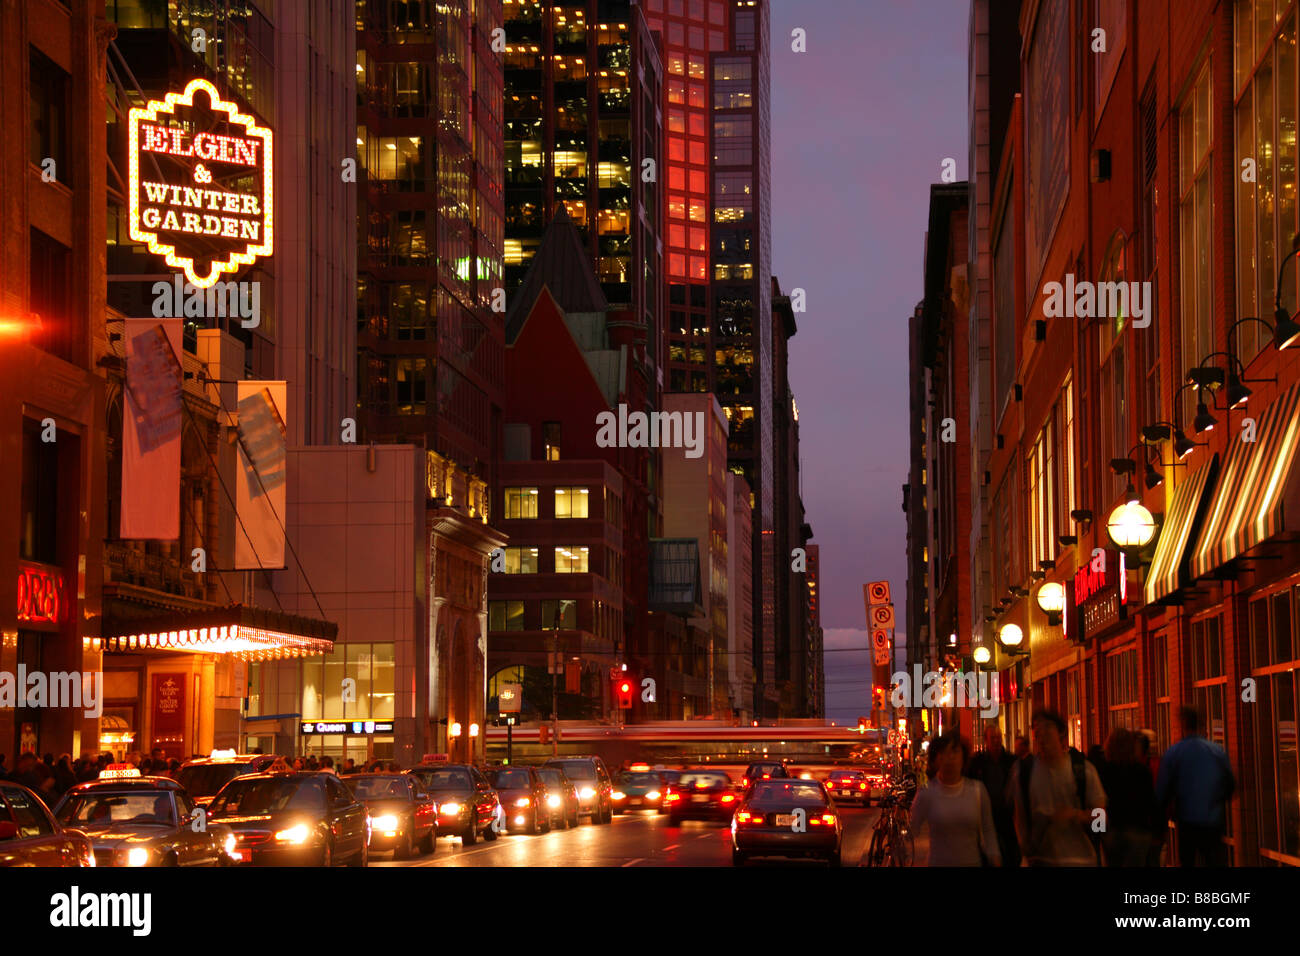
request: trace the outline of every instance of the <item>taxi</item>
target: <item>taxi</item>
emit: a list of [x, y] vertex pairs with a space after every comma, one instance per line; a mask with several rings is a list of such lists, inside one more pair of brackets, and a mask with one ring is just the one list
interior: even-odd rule
[[197, 808], [181, 784], [169, 778], [142, 776], [134, 765], [110, 765], [97, 780], [76, 785], [67, 792], [54, 809], [55, 817], [64, 828], [74, 828], [89, 836], [95, 867], [197, 866], [222, 866], [234, 863], [235, 836], [229, 827], [207, 821], [205, 813]]
[[90, 839], [83, 833], [73, 828], [65, 828], [51, 816], [43, 801], [31, 790], [17, 783], [0, 779], [0, 867], [21, 866], [64, 867], [93, 867], [95, 863]]
[[234, 749], [224, 750], [213, 750], [208, 758], [193, 758], [184, 762], [176, 778], [198, 806], [207, 807], [218, 792], [231, 780], [239, 776], [260, 772], [268, 768], [276, 758], [272, 755], [250, 754], [238, 754]]

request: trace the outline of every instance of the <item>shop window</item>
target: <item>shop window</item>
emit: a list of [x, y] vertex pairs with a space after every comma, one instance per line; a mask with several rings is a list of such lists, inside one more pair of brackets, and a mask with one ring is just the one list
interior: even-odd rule
[[57, 532], [59, 491], [57, 442], [42, 442], [42, 427], [38, 421], [24, 417], [22, 437], [23, 443], [19, 543], [19, 556], [24, 559], [52, 564], [58, 564]]
[[542, 629], [551, 629], [574, 630], [578, 628], [577, 607], [577, 601], [568, 599], [542, 600], [542, 616], [541, 623]]

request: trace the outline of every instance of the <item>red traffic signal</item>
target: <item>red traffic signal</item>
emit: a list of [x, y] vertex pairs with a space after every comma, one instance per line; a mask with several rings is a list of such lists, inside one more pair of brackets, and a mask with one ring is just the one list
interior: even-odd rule
[[628, 710], [632, 708], [632, 682], [626, 678], [621, 678], [615, 681], [615, 692], [619, 709]]

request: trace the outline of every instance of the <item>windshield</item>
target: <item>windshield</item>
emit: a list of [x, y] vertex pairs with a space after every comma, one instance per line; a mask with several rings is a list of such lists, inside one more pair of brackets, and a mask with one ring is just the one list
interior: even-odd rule
[[197, 797], [212, 796], [218, 792], [231, 780], [243, 773], [249, 772], [247, 766], [240, 764], [212, 764], [184, 767], [180, 770], [178, 780], [190, 795]]
[[344, 781], [358, 799], [363, 800], [370, 800], [386, 798], [398, 798], [405, 799], [408, 795], [408, 784], [404, 778], [390, 775], [384, 776], [356, 777], [344, 777]]
[[464, 770], [436, 770], [420, 772], [420, 776], [424, 783], [427, 790], [467, 790], [472, 789], [472, 783], [468, 772]]
[[59, 819], [66, 825], [89, 828], [104, 827], [122, 823], [130, 823], [176, 825], [170, 793], [161, 791], [140, 791], [129, 793], [87, 793], [71, 798], [59, 812]]
[[324, 790], [319, 781], [283, 778], [241, 779], [233, 781], [224, 788], [213, 801], [209, 809], [210, 816], [267, 814], [288, 810], [324, 810], [325, 804]]
[[857, 780], [863, 777], [863, 774], [859, 771], [843, 771], [841, 772], [837, 772], [830, 775], [832, 779], [845, 780]]
[[660, 780], [657, 774], [644, 772], [629, 772], [624, 774], [621, 781], [625, 786], [638, 787], [656, 787], [660, 786]]
[[537, 771], [539, 776], [548, 787], [561, 787], [563, 783], [561, 772], [554, 769], [543, 769]]
[[715, 788], [730, 785], [731, 781], [728, 775], [718, 772], [708, 772], [702, 773], [688, 772], [682, 774], [678, 782], [679, 788], [684, 789], [690, 788], [699, 789]]
[[757, 785], [751, 798], [752, 802], [768, 800], [778, 802], [808, 802], [820, 805], [825, 805], [825, 794], [820, 786], [802, 782], [787, 782], [765, 781]]
[[570, 780], [593, 781], [598, 778], [593, 764], [583, 761], [567, 761], [557, 764]]
[[531, 785], [531, 779], [527, 770], [520, 769], [489, 771], [489, 778], [495, 788], [500, 789], [529, 789]]

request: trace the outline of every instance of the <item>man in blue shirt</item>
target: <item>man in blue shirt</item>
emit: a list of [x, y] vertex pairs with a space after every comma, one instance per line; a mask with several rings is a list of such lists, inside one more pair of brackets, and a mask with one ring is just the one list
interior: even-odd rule
[[1224, 748], [1206, 739], [1200, 732], [1200, 716], [1194, 708], [1184, 707], [1180, 712], [1182, 738], [1167, 750], [1161, 762], [1156, 789], [1157, 807], [1164, 814], [1172, 799], [1181, 867], [1226, 865], [1226, 847], [1223, 842], [1226, 820], [1225, 803], [1235, 790], [1235, 780]]

